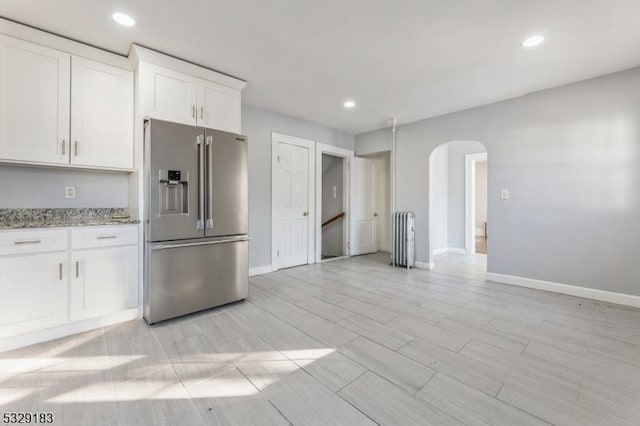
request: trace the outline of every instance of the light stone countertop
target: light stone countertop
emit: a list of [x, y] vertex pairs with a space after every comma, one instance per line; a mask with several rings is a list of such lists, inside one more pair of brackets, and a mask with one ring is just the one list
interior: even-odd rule
[[130, 224], [137, 224], [141, 221], [128, 217], [128, 209], [124, 208], [58, 208], [56, 209], [0, 209], [0, 229], [23, 229], [46, 228], [97, 226], [125, 225]]

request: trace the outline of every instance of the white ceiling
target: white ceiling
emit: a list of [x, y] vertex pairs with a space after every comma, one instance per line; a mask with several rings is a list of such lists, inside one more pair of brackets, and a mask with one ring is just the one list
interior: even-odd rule
[[[386, 126], [390, 117], [396, 117], [402, 123], [476, 106], [640, 65], [640, 0], [414, 0], [188, 0], [1, 0], [0, 15], [55, 33], [126, 55], [131, 43], [135, 42], [238, 77], [250, 82], [244, 93], [245, 102], [356, 133]], [[113, 11], [123, 11], [133, 16], [138, 24], [133, 28], [120, 27], [109, 18]], [[539, 48], [526, 50], [520, 46], [521, 40], [534, 33], [544, 34], [547, 42]], [[347, 97], [357, 101], [357, 107], [347, 112], [341, 105]]]

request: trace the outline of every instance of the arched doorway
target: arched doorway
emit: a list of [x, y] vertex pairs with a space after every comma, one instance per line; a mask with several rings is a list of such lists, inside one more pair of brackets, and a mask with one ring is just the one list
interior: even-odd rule
[[429, 161], [429, 209], [430, 267], [436, 271], [484, 279], [488, 249], [487, 190], [487, 150], [480, 141], [464, 141], [451, 141], [440, 145], [432, 151]]

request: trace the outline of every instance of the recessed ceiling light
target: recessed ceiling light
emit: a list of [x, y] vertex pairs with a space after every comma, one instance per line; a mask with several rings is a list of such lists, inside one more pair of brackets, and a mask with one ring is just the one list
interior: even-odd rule
[[354, 108], [356, 104], [355, 101], [351, 100], [348, 100], [344, 102], [344, 107], [348, 109], [350, 109]]
[[117, 23], [124, 26], [130, 27], [135, 25], [136, 23], [134, 19], [128, 15], [121, 13], [113, 13], [112, 15], [112, 19]]
[[522, 42], [522, 46], [526, 48], [531, 48], [540, 45], [546, 39], [541, 35], [537, 35], [530, 37], [525, 40]]

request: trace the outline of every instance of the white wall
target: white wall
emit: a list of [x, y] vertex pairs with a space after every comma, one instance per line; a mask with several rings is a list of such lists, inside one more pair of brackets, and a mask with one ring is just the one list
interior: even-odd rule
[[[322, 206], [321, 223], [344, 211], [344, 158], [323, 154], [322, 159], [323, 172], [322, 177]], [[327, 256], [344, 256], [344, 219], [340, 219], [322, 228], [322, 235], [321, 254]], [[333, 190], [335, 186], [335, 194]]]
[[487, 220], [487, 161], [475, 161], [475, 227], [476, 231], [475, 235], [484, 235], [484, 225]]
[[[398, 210], [416, 211], [416, 261], [427, 262], [429, 253], [428, 213], [429, 155], [438, 144], [454, 140], [478, 140], [486, 146], [489, 160], [488, 224], [490, 231], [488, 251], [488, 270], [492, 272], [636, 295], [640, 295], [640, 269], [637, 264], [640, 230], [640, 99], [637, 93], [640, 86], [639, 68], [532, 94], [506, 101], [400, 126], [397, 135], [397, 178], [396, 193]], [[383, 130], [357, 135], [358, 153], [372, 140], [379, 140], [391, 130]], [[499, 199], [501, 188], [510, 189], [510, 199], [505, 201]]]
[[432, 254], [435, 254], [446, 251], [448, 244], [448, 152], [449, 144], [444, 144], [439, 146], [431, 153], [430, 160], [430, 177], [429, 182], [430, 188], [429, 192], [430, 204], [431, 250]]
[[355, 156], [370, 156], [376, 154], [387, 152], [391, 152], [392, 146], [392, 134], [391, 129], [381, 129], [377, 131], [368, 133], [369, 136], [366, 144], [355, 144]]
[[[92, 171], [82, 171], [74, 170], [0, 165], [0, 208], [113, 208], [128, 207], [128, 173], [112, 173]], [[65, 199], [65, 186], [76, 186], [76, 199]]]
[[[271, 265], [271, 156], [272, 132], [295, 136], [321, 143], [332, 145], [352, 150], [354, 149], [354, 135], [317, 124], [263, 109], [247, 105], [242, 105], [242, 133], [248, 137], [249, 151], [249, 226], [250, 238], [249, 263], [251, 268]], [[314, 179], [313, 174], [309, 177]]]

